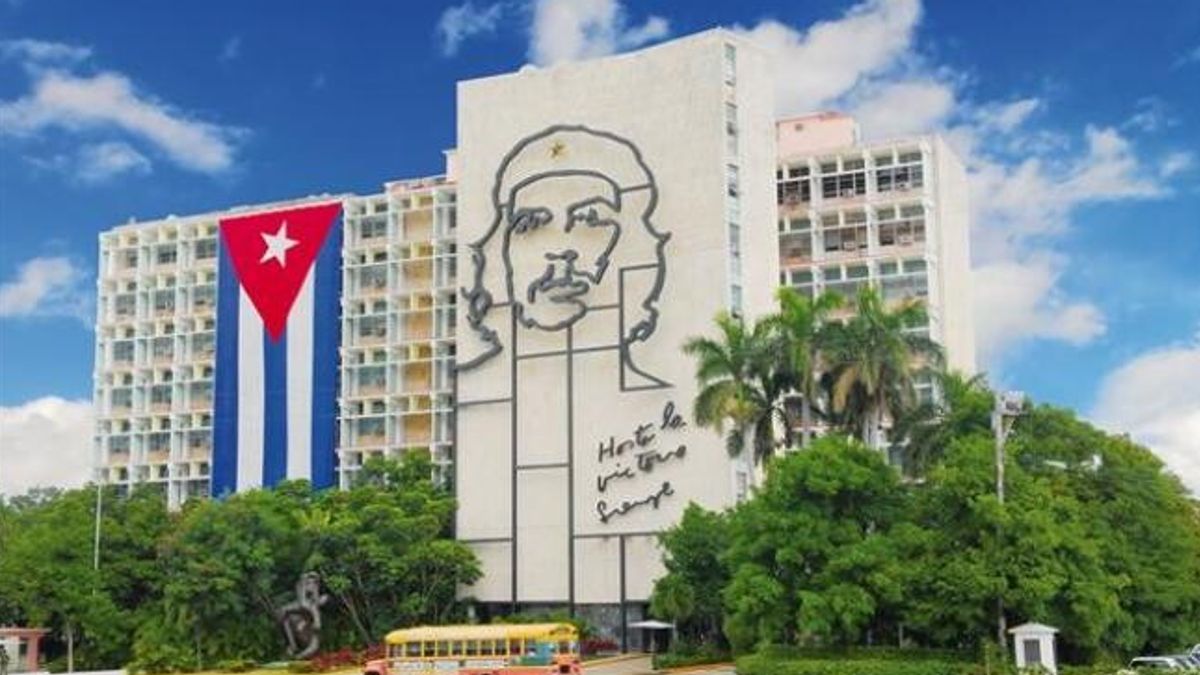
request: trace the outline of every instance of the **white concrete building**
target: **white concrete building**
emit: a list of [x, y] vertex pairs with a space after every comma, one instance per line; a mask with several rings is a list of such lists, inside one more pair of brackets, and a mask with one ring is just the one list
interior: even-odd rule
[[692, 501], [716, 509], [745, 497], [751, 477], [744, 460], [730, 460], [719, 435], [691, 423], [695, 365], [679, 350], [686, 338], [709, 332], [719, 310], [757, 316], [773, 309], [776, 285], [851, 293], [861, 284], [876, 283], [888, 299], [917, 296], [929, 302], [929, 334], [947, 347], [951, 367], [974, 371], [968, 268], [966, 186], [962, 168], [940, 139], [930, 136], [862, 145], [851, 119], [830, 113], [776, 122], [767, 57], [729, 31], [713, 30], [624, 55], [462, 82], [458, 99], [458, 149], [447, 154], [446, 176], [387, 183], [378, 194], [323, 196], [119, 226], [100, 235], [95, 382], [95, 478], [126, 487], [145, 483], [161, 488], [172, 506], [209, 493], [212, 473], [218, 223], [229, 216], [336, 200], [342, 205], [341, 306], [325, 309], [340, 325], [337, 439], [338, 483], [345, 487], [367, 458], [425, 449], [459, 497], [457, 533], [483, 560], [484, 578], [468, 590], [483, 614], [542, 607], [570, 608], [612, 628], [641, 619], [661, 564], [655, 537]]
[[690, 404], [697, 392], [693, 361], [680, 350], [687, 337], [709, 332], [718, 311], [764, 314], [772, 308], [777, 262], [771, 182], [774, 128], [772, 89], [765, 56], [726, 31], [712, 31], [625, 55], [464, 82], [459, 87], [459, 270], [465, 292], [458, 316], [458, 537], [470, 543], [483, 562], [484, 577], [467, 592], [495, 612], [521, 607], [567, 607], [609, 627], [640, 619], [662, 564], [655, 535], [675, 522], [690, 501], [715, 509], [733, 505], [749, 481], [743, 462], [731, 460], [719, 435], [691, 423]]
[[[972, 375], [976, 371], [970, 269], [968, 190], [964, 167], [944, 140], [937, 136], [917, 136], [862, 144], [855, 120], [839, 113], [822, 113], [778, 121], [776, 180], [780, 253], [780, 283], [811, 295], [825, 291], [841, 293], [851, 302], [862, 284], [876, 285], [887, 302], [916, 297], [924, 301], [929, 317], [929, 326], [918, 328], [945, 347], [948, 368]], [[922, 382], [917, 389], [925, 396], [932, 396], [932, 382]]]
[[327, 195], [119, 226], [100, 235], [94, 390], [96, 421], [94, 463], [96, 480], [126, 488], [145, 483], [163, 491], [172, 508], [193, 497], [209, 495], [213, 453], [216, 288], [219, 220], [242, 213], [336, 200], [342, 203], [344, 234], [342, 255], [341, 354], [338, 481], [343, 486], [367, 458], [427, 449], [443, 477], [448, 478], [452, 459], [454, 287], [454, 188], [441, 177], [388, 183], [382, 193], [368, 196]]

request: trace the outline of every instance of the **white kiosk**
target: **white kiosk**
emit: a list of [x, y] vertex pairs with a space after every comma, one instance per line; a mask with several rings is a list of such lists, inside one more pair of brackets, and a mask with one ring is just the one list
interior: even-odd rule
[[1012, 628], [1008, 632], [1013, 635], [1013, 645], [1016, 665], [1018, 669], [1022, 669], [1040, 667], [1051, 673], [1057, 673], [1055, 638], [1058, 628], [1036, 623], [1027, 623]]

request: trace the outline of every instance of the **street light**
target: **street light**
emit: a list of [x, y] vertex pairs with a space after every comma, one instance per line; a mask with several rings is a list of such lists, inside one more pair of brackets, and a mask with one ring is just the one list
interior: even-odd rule
[[[1022, 413], [1025, 397], [1022, 392], [1009, 391], [997, 394], [991, 420], [991, 424], [995, 439], [996, 491], [998, 502], [1003, 505], [1005, 501], [1005, 444], [1018, 416]], [[1004, 603], [1002, 592], [997, 598], [997, 636], [1001, 654], [1007, 654], [1006, 622], [1004, 612]]]

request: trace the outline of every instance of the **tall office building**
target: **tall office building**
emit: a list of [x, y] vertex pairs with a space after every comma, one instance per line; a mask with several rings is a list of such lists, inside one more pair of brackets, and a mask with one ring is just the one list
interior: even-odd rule
[[[970, 277], [968, 191], [964, 167], [942, 138], [932, 135], [862, 143], [855, 120], [839, 113], [822, 113], [781, 120], [777, 123], [776, 199], [778, 207], [780, 282], [810, 296], [827, 291], [843, 295], [850, 304], [861, 286], [874, 285], [888, 303], [914, 297], [924, 302], [929, 318], [927, 326], [912, 327], [944, 346], [948, 368], [972, 375], [976, 370]], [[933, 383], [927, 380], [918, 383], [918, 393], [925, 399], [933, 395]]]
[[[534, 607], [570, 607], [606, 626], [623, 626], [642, 615], [660, 565], [655, 538], [691, 500], [718, 509], [745, 497], [753, 474], [745, 459], [730, 459], [719, 435], [693, 425], [689, 408], [696, 392], [693, 364], [679, 349], [686, 338], [709, 331], [719, 310], [755, 317], [771, 310], [776, 285], [851, 295], [862, 284], [876, 284], [888, 300], [921, 296], [929, 304], [928, 334], [946, 346], [952, 368], [974, 371], [968, 278], [966, 187], [962, 168], [941, 140], [931, 136], [862, 145], [852, 119], [830, 113], [776, 122], [766, 56], [734, 34], [717, 29], [624, 55], [461, 82], [458, 103], [458, 148], [448, 154], [444, 177], [390, 182], [377, 194], [323, 196], [122, 225], [100, 235], [95, 381], [95, 478], [122, 486], [157, 485], [172, 506], [212, 491], [218, 382], [232, 352], [286, 351], [273, 335], [234, 339], [219, 357], [217, 317], [262, 314], [242, 296], [239, 314], [220, 314], [222, 283], [245, 290], [247, 272], [283, 275], [288, 248], [307, 245], [296, 221], [289, 232], [284, 215], [323, 205], [339, 205], [340, 302], [304, 310], [337, 324], [337, 386], [319, 390], [336, 399], [335, 443], [313, 452], [337, 453], [337, 484], [346, 487], [366, 459], [426, 449], [459, 498], [457, 532], [480, 556], [485, 575], [471, 591], [484, 613]], [[292, 380], [263, 405], [289, 417], [280, 429], [304, 429], [311, 407], [292, 406]], [[223, 267], [232, 231], [241, 242], [239, 278]], [[271, 436], [273, 425], [239, 418], [238, 435]], [[243, 223], [265, 219], [268, 229], [237, 234]]]
[[[340, 313], [341, 375], [338, 386], [338, 483], [344, 486], [367, 458], [420, 449], [429, 451], [441, 478], [449, 479], [452, 455], [454, 312], [455, 301], [455, 194], [453, 185], [441, 177], [387, 183], [380, 194], [321, 196], [119, 226], [100, 235], [94, 389], [96, 418], [95, 479], [127, 489], [138, 483], [161, 489], [172, 507], [192, 497], [209, 495], [213, 465], [218, 232], [220, 220], [249, 213], [334, 201], [341, 202], [344, 227]], [[339, 307], [323, 309], [336, 322]]]

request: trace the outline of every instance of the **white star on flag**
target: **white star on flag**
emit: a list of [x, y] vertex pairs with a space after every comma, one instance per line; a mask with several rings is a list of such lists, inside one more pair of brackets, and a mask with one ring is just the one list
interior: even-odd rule
[[274, 235], [264, 232], [260, 234], [267, 247], [259, 262], [263, 264], [273, 259], [277, 261], [281, 267], [286, 267], [286, 251], [298, 245], [299, 241], [287, 237], [287, 222], [283, 221], [278, 231]]

